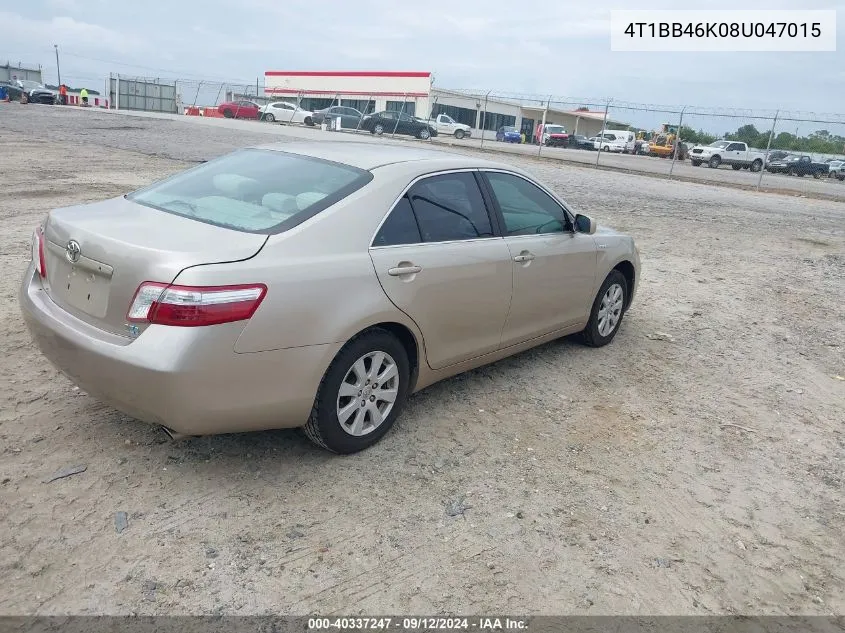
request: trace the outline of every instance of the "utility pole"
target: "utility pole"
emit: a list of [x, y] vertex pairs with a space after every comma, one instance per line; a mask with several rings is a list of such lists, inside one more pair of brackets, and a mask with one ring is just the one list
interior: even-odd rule
[[62, 85], [60, 73], [59, 58], [58, 45], [54, 44], [55, 51], [56, 55], [57, 65], [57, 78], [59, 87]]

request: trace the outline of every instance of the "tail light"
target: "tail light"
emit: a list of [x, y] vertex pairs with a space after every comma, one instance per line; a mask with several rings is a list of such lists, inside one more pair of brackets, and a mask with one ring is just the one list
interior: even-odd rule
[[46, 275], [45, 237], [43, 233], [43, 229], [39, 226], [33, 234], [32, 245], [32, 260], [39, 275], [42, 279], [47, 277]]
[[254, 314], [266, 294], [267, 288], [262, 284], [196, 287], [192, 286], [170, 285], [152, 282], [143, 282], [136, 292], [127, 314], [127, 321], [174, 326], [190, 327], [205, 326], [247, 320]]

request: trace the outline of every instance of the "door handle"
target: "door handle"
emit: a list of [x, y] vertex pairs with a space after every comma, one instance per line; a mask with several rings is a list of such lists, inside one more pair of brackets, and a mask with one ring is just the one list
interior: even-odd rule
[[531, 253], [527, 252], [522, 253], [513, 257], [513, 261], [520, 263], [529, 262], [535, 259], [535, 255]]
[[414, 265], [408, 265], [404, 266], [399, 266], [391, 268], [387, 271], [390, 276], [398, 276], [415, 274], [421, 272], [422, 267]]

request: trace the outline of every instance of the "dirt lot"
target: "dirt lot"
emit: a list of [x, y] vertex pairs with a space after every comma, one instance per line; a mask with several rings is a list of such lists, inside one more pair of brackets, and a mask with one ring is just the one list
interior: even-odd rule
[[[845, 386], [845, 204], [726, 189], [510, 157], [513, 163], [530, 169], [581, 210], [636, 237], [644, 260], [641, 290], [613, 345], [595, 351], [566, 339], [435, 386], [416, 396], [395, 429], [375, 448], [348, 458], [317, 451], [296, 431], [201, 438], [172, 444], [159, 430], [128, 419], [73, 388], [33, 348], [19, 314], [15, 292], [27, 261], [32, 228], [51, 207], [114, 196], [234, 147], [269, 139], [263, 134], [183, 123], [44, 108], [28, 110], [0, 105], [1, 263], [0, 346], [0, 571], [4, 579], [0, 610], [4, 614], [340, 613], [689, 614], [845, 614], [843, 467]], [[86, 471], [51, 483], [42, 482], [60, 469], [82, 464]], [[128, 528], [116, 532], [116, 512], [127, 512]]]

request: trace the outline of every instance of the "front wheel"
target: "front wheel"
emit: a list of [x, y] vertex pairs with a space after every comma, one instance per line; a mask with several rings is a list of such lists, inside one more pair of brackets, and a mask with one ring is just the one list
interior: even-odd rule
[[400, 414], [408, 396], [410, 384], [410, 368], [406, 350], [396, 337], [383, 329], [373, 329], [354, 338], [341, 349], [324, 376], [317, 393], [312, 411], [304, 430], [309, 439], [317, 445], [335, 453], [348, 454], [362, 450], [378, 442], [388, 431]]
[[267, 113], [269, 114], [264, 115], [264, 120], [271, 123], [275, 122], [275, 116], [271, 113]]
[[714, 156], [709, 160], [708, 164], [710, 168], [714, 168], [714, 169], [719, 167], [721, 163], [721, 158], [718, 156]]
[[622, 273], [614, 269], [606, 278], [595, 298], [588, 323], [582, 334], [583, 342], [592, 347], [600, 347], [606, 345], [612, 341], [618, 331], [624, 315], [627, 303], [628, 289], [627, 281]]
[[702, 161], [698, 160], [692, 160], [691, 162], [692, 166], [697, 167], [699, 167], [700, 166]]
[[224, 117], [227, 118], [232, 118], [234, 117], [234, 113], [229, 109], [225, 109], [223, 112]]
[[738, 170], [742, 169], [742, 165], [738, 165], [734, 164], [736, 165], [732, 165], [732, 169], [735, 171], [740, 171]]
[[382, 124], [376, 124], [373, 128], [373, 133], [377, 135], [382, 135], [384, 132], [384, 128]]
[[309, 117], [305, 117], [304, 122], [306, 126], [312, 127], [315, 125], [313, 120], [312, 117], [308, 116]]
[[816, 170], [813, 174], [813, 175], [815, 179], [820, 179], [821, 175], [822, 175], [821, 172], [817, 171]]
[[422, 140], [427, 140], [430, 138], [431, 134], [429, 129], [425, 128], [422, 128], [418, 133], [418, 138]]
[[460, 140], [464, 138], [465, 134], [464, 130], [459, 129], [455, 131], [454, 135], [456, 139]]

